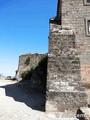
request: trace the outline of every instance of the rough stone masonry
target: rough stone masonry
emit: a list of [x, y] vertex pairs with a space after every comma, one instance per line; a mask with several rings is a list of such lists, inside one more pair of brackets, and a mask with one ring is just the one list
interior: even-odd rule
[[[86, 63], [90, 64], [89, 60], [87, 58], [89, 55], [89, 53], [88, 54], [82, 50], [86, 50], [85, 46], [86, 44], [88, 48], [87, 48], [89, 52], [89, 42], [90, 38], [85, 35], [85, 22], [84, 20], [86, 16], [90, 15], [89, 10], [90, 12], [90, 6], [86, 7], [85, 5], [84, 7], [84, 1], [82, 0], [62, 0], [62, 10], [61, 14], [62, 16], [61, 25], [59, 25], [55, 22], [56, 23], [52, 22], [54, 19], [52, 19], [50, 24], [49, 43], [48, 63], [48, 69], [47, 74], [48, 72], [47, 79], [47, 90], [46, 111], [59, 112], [71, 111], [79, 109], [80, 107], [84, 107], [87, 106], [87, 97], [84, 86], [82, 88], [83, 78], [87, 79], [87, 76], [82, 75], [82, 69], [84, 69], [84, 73], [90, 65], [88, 67], [87, 65]], [[89, 41], [85, 44], [83, 43], [87, 41]], [[82, 43], [83, 47], [83, 49], [81, 45]], [[87, 68], [85, 67], [84, 66], [84, 65], [87, 66]], [[89, 79], [89, 74], [88, 77]]]
[[75, 38], [76, 48], [78, 52], [78, 54], [80, 58], [81, 73], [81, 77], [84, 82], [90, 84], [90, 36], [87, 35], [88, 28], [86, 27], [87, 25], [87, 19], [89, 19], [90, 21], [90, 0], [87, 3], [87, 0], [62, 0], [62, 26], [64, 27], [68, 27], [75, 31]]

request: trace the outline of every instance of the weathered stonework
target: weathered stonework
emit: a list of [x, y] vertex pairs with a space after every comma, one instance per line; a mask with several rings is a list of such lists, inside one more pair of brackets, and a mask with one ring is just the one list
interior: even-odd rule
[[46, 107], [46, 111], [59, 112], [65, 112], [65, 110], [71, 110], [71, 111], [87, 105], [87, 95], [86, 95], [84, 87], [82, 87], [81, 71], [80, 64], [80, 60], [76, 46], [76, 44], [75, 40], [76, 40], [74, 31], [68, 28], [65, 28], [61, 30], [61, 26], [53, 24], [50, 24], [50, 28], [49, 43], [48, 64], [48, 68], [47, 83], [47, 94]]
[[39, 54], [35, 53], [37, 54], [28, 54], [22, 55], [19, 57], [19, 61], [18, 70], [16, 75], [16, 79], [19, 81], [23, 80], [28, 82], [28, 85], [29, 89], [34, 90], [45, 93], [46, 89], [46, 82], [47, 76], [46, 78], [47, 74], [47, 54]]
[[[16, 77], [18, 80], [21, 79], [21, 74], [25, 71], [26, 71], [36, 68], [43, 58], [47, 56], [47, 54], [41, 54], [35, 53], [37, 54], [32, 54], [28, 53], [30, 54], [21, 55], [19, 58], [19, 61], [17, 74]], [[29, 58], [28, 64], [26, 64], [26, 60]]]
[[85, 5], [84, 2], [86, 0], [62, 0], [62, 27], [68, 27], [74, 30], [75, 32], [75, 37], [76, 37], [75, 41], [76, 45], [75, 45], [78, 51], [78, 52], [80, 59], [81, 73], [81, 77], [83, 80], [83, 82], [90, 84], [90, 37], [89, 37], [85, 34], [87, 33], [86, 30], [86, 18], [90, 17], [90, 3], [89, 5]]
[[[90, 14], [90, 6], [85, 4], [85, 0], [58, 0], [60, 9], [58, 7], [59, 12], [57, 12], [57, 16], [54, 18], [50, 19], [50, 23], [49, 44], [48, 61], [47, 74], [47, 78], [46, 107], [46, 111], [53, 112], [59, 112], [68, 113], [72, 111], [75, 111], [74, 117], [76, 117], [76, 112], [79, 108], [87, 106], [87, 103], [89, 107], [90, 105], [90, 89], [89, 91], [90, 85], [90, 36], [87, 36], [87, 34], [86, 30], [88, 27], [88, 23], [86, 26], [86, 20], [89, 18]], [[36, 54], [30, 54], [26, 55], [20, 56], [19, 61], [19, 69], [18, 67], [19, 78], [20, 78], [23, 71], [25, 71], [29, 70], [33, 68], [37, 68], [38, 65], [42, 59], [42, 58], [46, 56], [47, 55], [40, 54], [42, 55]], [[35, 74], [31, 75], [37, 77], [32, 77], [36, 82], [40, 79], [41, 75], [38, 79], [38, 74], [36, 75], [36, 71], [41, 71], [38, 73], [42, 74], [42, 69], [36, 69], [34, 72]], [[30, 63], [25, 62], [28, 57], [30, 57]], [[88, 91], [86, 92], [84, 87], [88, 87], [89, 93]], [[43, 72], [46, 76], [46, 73], [43, 68]], [[87, 95], [89, 96], [88, 99], [88, 103], [87, 100]], [[59, 20], [58, 17], [58, 13], [59, 15]], [[60, 18], [61, 15], [61, 20]]]
[[[85, 0], [57, 0], [60, 4], [58, 9], [62, 8], [61, 9], [61, 24], [60, 24], [53, 22], [50, 23], [49, 43], [48, 63], [48, 67], [47, 86], [47, 96], [46, 107], [46, 111], [52, 111], [56, 112], [61, 111], [59, 112], [64, 112], [67, 110], [73, 111], [74, 110], [83, 107], [87, 105], [87, 103], [90, 104], [90, 96], [88, 92], [85, 92], [86, 89], [83, 86], [87, 87], [88, 89], [89, 92], [90, 84], [90, 38], [89, 32], [89, 27], [87, 21], [90, 17], [90, 2], [86, 4]], [[54, 17], [52, 21], [56, 21]], [[87, 94], [88, 96], [88, 103], [87, 100]]]

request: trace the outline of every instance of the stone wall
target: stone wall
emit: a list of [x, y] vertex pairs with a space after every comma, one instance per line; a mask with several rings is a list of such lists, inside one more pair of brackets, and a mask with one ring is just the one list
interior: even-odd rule
[[21, 74], [25, 71], [31, 70], [36, 68], [38, 65], [43, 59], [44, 58], [48, 55], [46, 54], [41, 54], [35, 53], [37, 54], [29, 54], [21, 55], [19, 58], [18, 69], [16, 77], [17, 79], [21, 79]]
[[47, 71], [47, 54], [39, 54], [35, 53], [37, 54], [28, 54], [22, 55], [19, 57], [19, 61], [18, 70], [16, 75], [16, 79], [20, 81], [21, 80], [27, 81], [28, 83], [28, 85], [29, 89], [33, 89], [33, 90], [41, 92], [46, 93], [45, 90], [46, 92], [46, 87]]
[[90, 16], [90, 6], [88, 6], [84, 5], [84, 0], [62, 0], [62, 27], [65, 28], [63, 27], [68, 27], [74, 30], [75, 32], [76, 39], [75, 40], [76, 45], [75, 43], [75, 45], [78, 51], [80, 58], [81, 74], [82, 79], [89, 84], [90, 84], [90, 37], [87, 37], [86, 34], [86, 23], [85, 19]]
[[72, 111], [79, 108], [87, 105], [87, 95], [86, 95], [84, 87], [82, 87], [81, 70], [80, 64], [80, 60], [76, 46], [76, 44], [75, 39], [76, 41], [75, 35], [73, 30], [66, 30], [64, 29], [60, 30], [61, 28], [59, 25], [51, 24], [50, 28], [51, 28], [50, 34], [49, 37], [49, 48], [48, 59], [47, 84], [47, 94], [46, 107], [46, 111], [59, 112], [64, 112], [67, 110]]

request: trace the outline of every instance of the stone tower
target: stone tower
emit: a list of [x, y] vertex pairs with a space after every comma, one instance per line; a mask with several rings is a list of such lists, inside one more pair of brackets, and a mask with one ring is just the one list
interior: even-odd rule
[[46, 111], [59, 112], [71, 111], [79, 109], [80, 107], [84, 107], [87, 106], [87, 96], [85, 90], [86, 89], [82, 86], [84, 82], [85, 83], [90, 83], [90, 34], [90, 0], [58, 0], [57, 14], [55, 18], [50, 19], [50, 24], [49, 43], [48, 63], [47, 88], [47, 94], [46, 107]]

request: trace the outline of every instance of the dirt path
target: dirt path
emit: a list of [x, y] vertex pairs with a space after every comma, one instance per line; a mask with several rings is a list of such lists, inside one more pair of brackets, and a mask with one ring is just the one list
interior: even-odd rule
[[66, 119], [62, 119], [58, 118], [60, 117], [57, 113], [56, 115], [52, 113], [46, 113], [41, 111], [43, 107], [43, 105], [45, 101], [45, 96], [41, 94], [29, 93], [31, 92], [29, 92], [24, 89], [23, 88], [22, 84], [15, 82], [17, 81], [4, 80], [0, 80], [0, 120], [77, 120], [75, 119], [69, 119], [71, 118]]
[[[37, 100], [37, 96], [34, 96], [32, 93], [32, 96], [27, 93], [23, 91], [22, 87], [20, 86], [15, 82], [10, 81], [6, 80], [0, 80], [0, 120], [42, 120], [42, 118], [44, 114], [43, 112], [37, 111], [33, 109], [36, 107], [37, 107], [37, 103], [41, 102], [39, 101], [41, 100]], [[37, 101], [35, 105], [35, 103], [36, 99]]]

